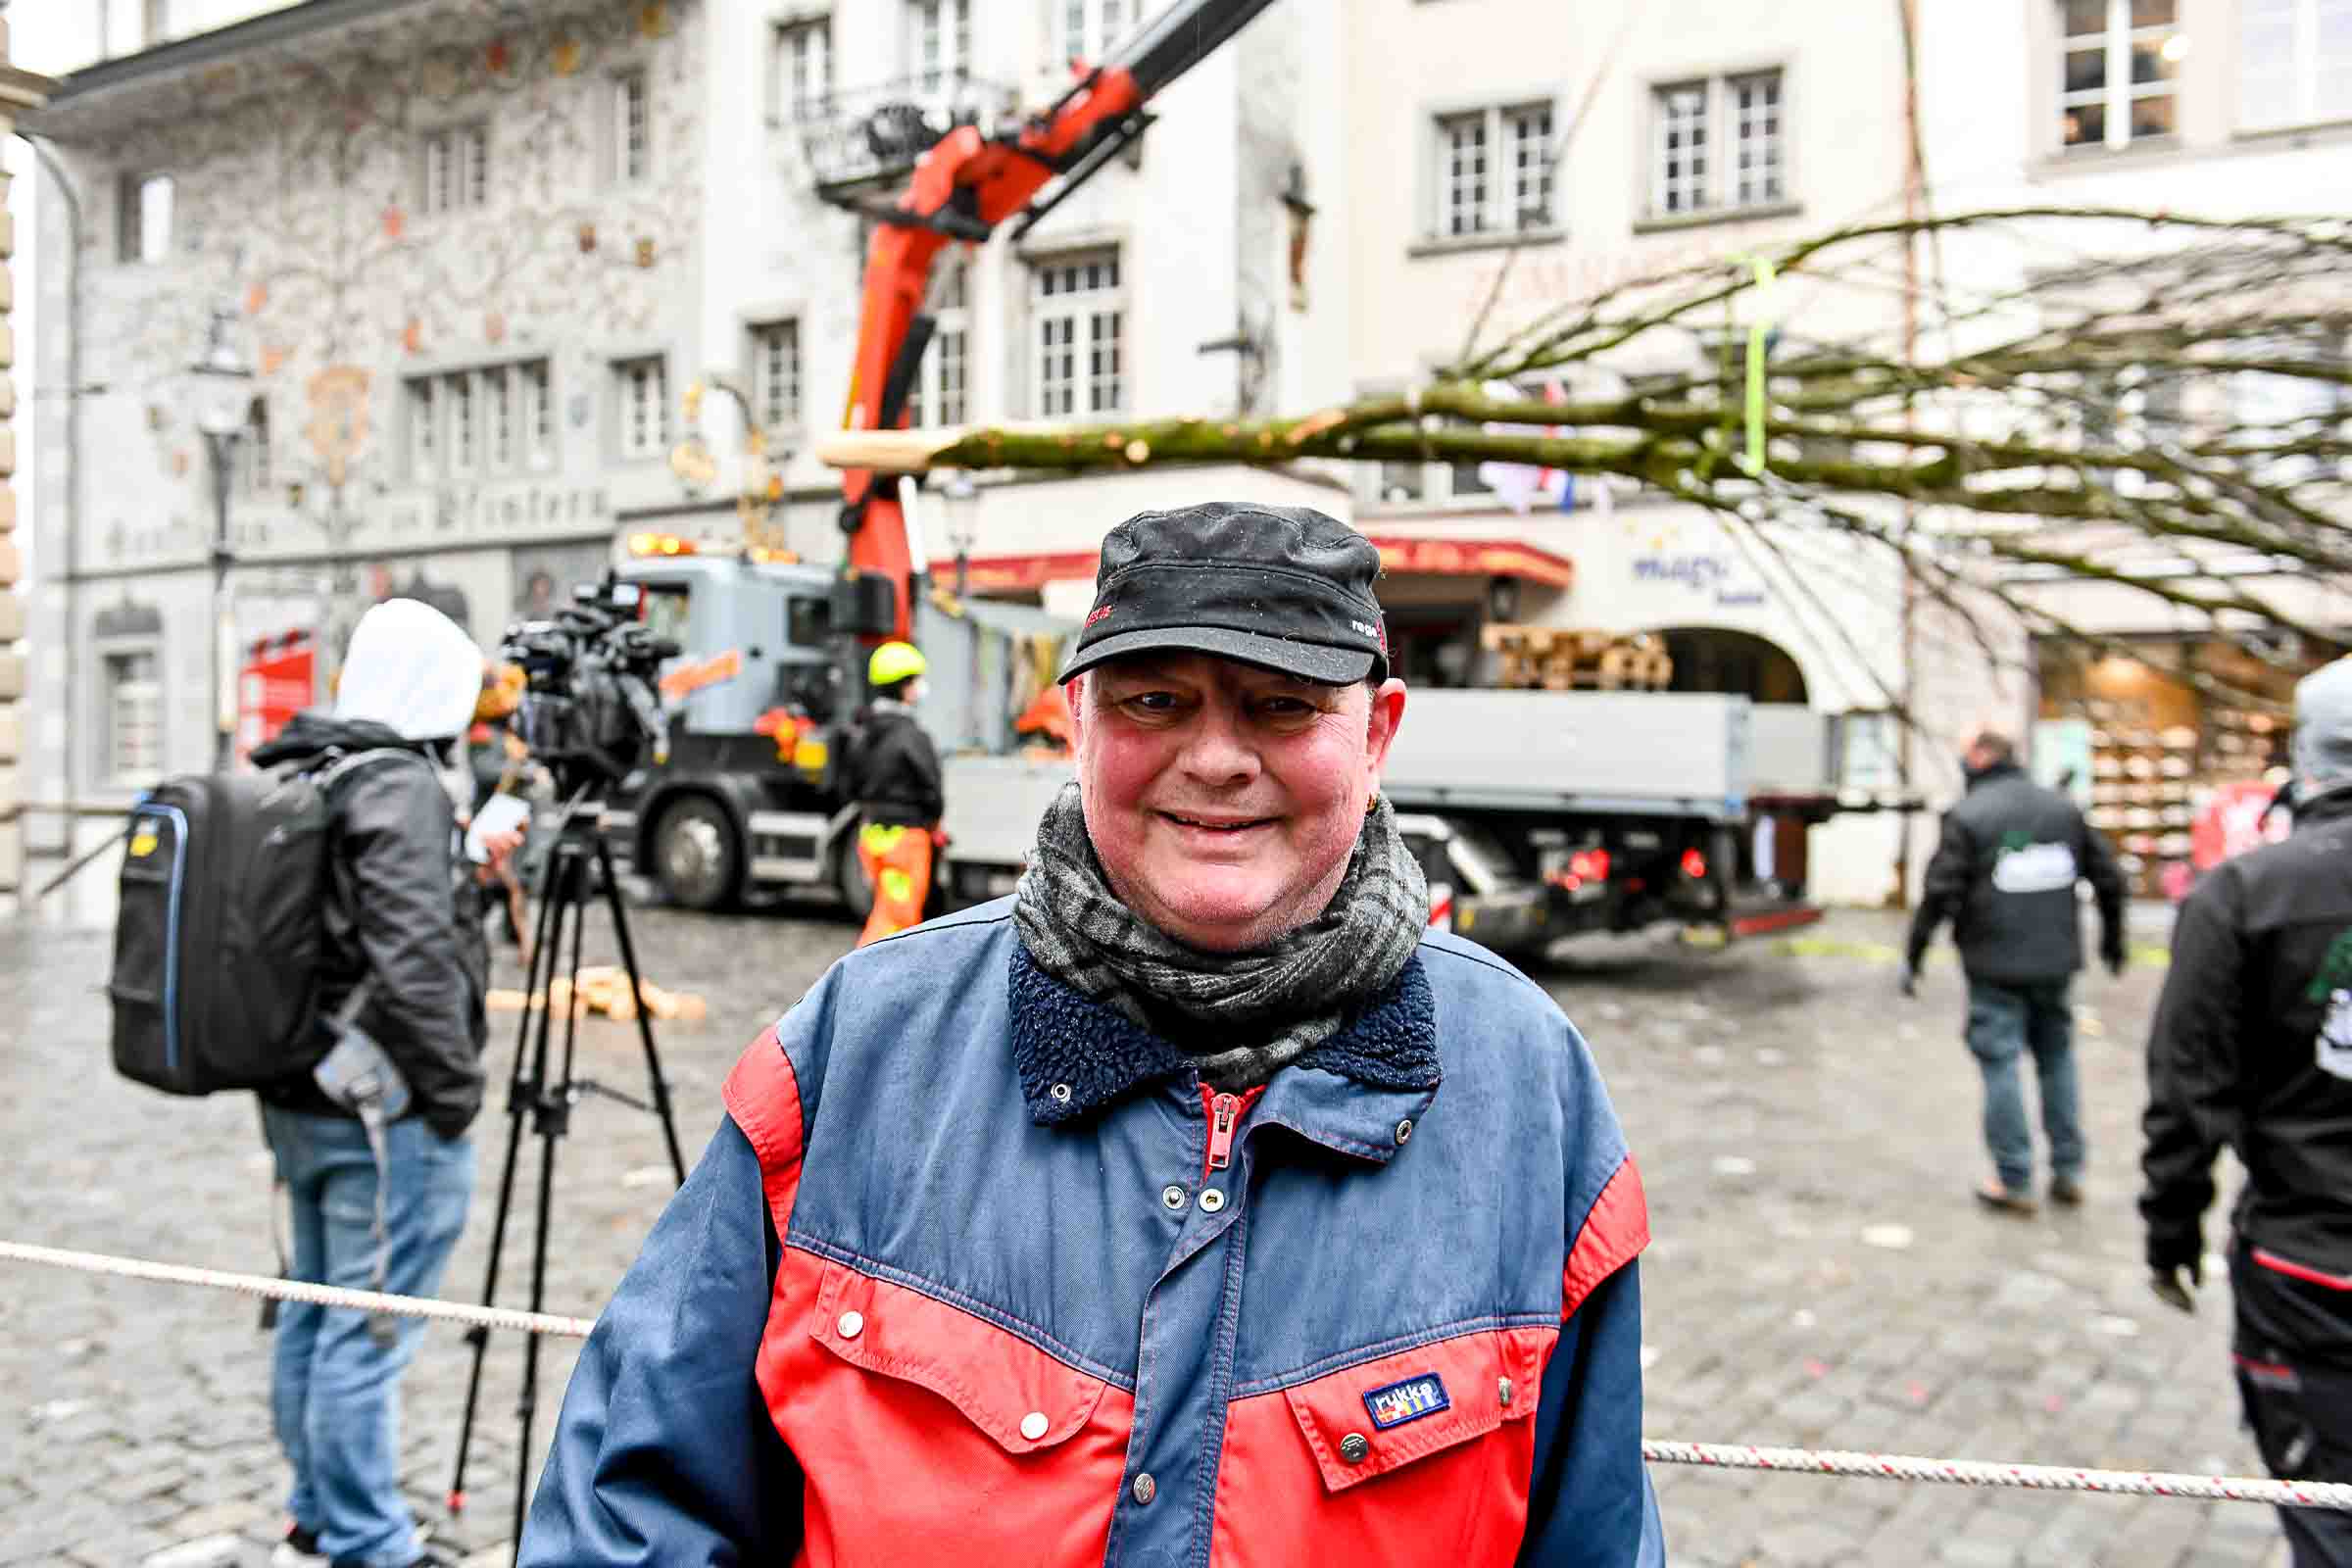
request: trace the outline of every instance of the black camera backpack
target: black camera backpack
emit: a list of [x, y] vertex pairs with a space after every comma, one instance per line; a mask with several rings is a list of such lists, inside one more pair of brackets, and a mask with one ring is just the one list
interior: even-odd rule
[[377, 760], [411, 755], [388, 747], [342, 756], [320, 770], [192, 775], [167, 781], [140, 800], [128, 818], [109, 997], [113, 1004], [112, 1054], [119, 1072], [163, 1091], [189, 1096], [258, 1088], [312, 1069], [334, 1042], [317, 1023], [317, 969], [323, 942], [328, 866], [329, 788], [345, 773]]

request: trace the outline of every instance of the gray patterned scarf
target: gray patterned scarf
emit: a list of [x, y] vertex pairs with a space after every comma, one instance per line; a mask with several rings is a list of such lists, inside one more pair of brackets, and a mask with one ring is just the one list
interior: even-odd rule
[[1042, 818], [1037, 848], [1017, 889], [1015, 920], [1022, 942], [1039, 968], [1072, 989], [1165, 1036], [1169, 1016], [1211, 1026], [1171, 1042], [1198, 1058], [1202, 1079], [1222, 1091], [1252, 1088], [1338, 1032], [1349, 1012], [1389, 986], [1408, 962], [1427, 925], [1428, 896], [1424, 874], [1397, 832], [1394, 810], [1384, 798], [1368, 814], [1340, 888], [1323, 913], [1263, 949], [1243, 954], [1207, 954], [1176, 942], [1125, 906], [1112, 892], [1087, 833], [1076, 784], [1064, 788]]

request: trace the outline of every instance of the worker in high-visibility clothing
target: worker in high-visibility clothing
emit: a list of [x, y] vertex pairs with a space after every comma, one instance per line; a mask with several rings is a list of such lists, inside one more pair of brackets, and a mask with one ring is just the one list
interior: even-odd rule
[[860, 808], [858, 857], [873, 894], [872, 909], [858, 942], [860, 947], [919, 924], [931, 886], [934, 846], [944, 808], [941, 762], [934, 745], [911, 711], [920, 695], [927, 662], [908, 642], [892, 641], [875, 648], [867, 663], [871, 701], [859, 720], [848, 766], [848, 784]]

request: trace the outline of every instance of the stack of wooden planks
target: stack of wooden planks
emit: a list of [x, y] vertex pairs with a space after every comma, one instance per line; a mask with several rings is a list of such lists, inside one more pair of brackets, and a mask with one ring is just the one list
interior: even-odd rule
[[1490, 624], [1482, 630], [1483, 647], [1500, 657], [1499, 685], [1505, 689], [1661, 691], [1670, 688], [1674, 666], [1661, 639], [1650, 633], [1614, 633], [1572, 628], [1512, 624]]

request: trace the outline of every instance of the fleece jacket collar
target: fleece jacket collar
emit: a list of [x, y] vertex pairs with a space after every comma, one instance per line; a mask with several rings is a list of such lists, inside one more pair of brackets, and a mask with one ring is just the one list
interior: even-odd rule
[[[1332, 1037], [1276, 1075], [1260, 1117], [1285, 1107], [1292, 1113], [1276, 1116], [1314, 1141], [1367, 1158], [1384, 1160], [1395, 1152], [1395, 1123], [1425, 1108], [1443, 1078], [1437, 1047], [1434, 994], [1421, 960], [1415, 956], [1392, 984]], [[1163, 1083], [1199, 1084], [1194, 1058], [1110, 1006], [1089, 1000], [1045, 972], [1018, 942], [1011, 945], [1009, 987], [1011, 1044], [1026, 1104], [1034, 1123], [1048, 1127], [1082, 1121], [1140, 1089]]]

